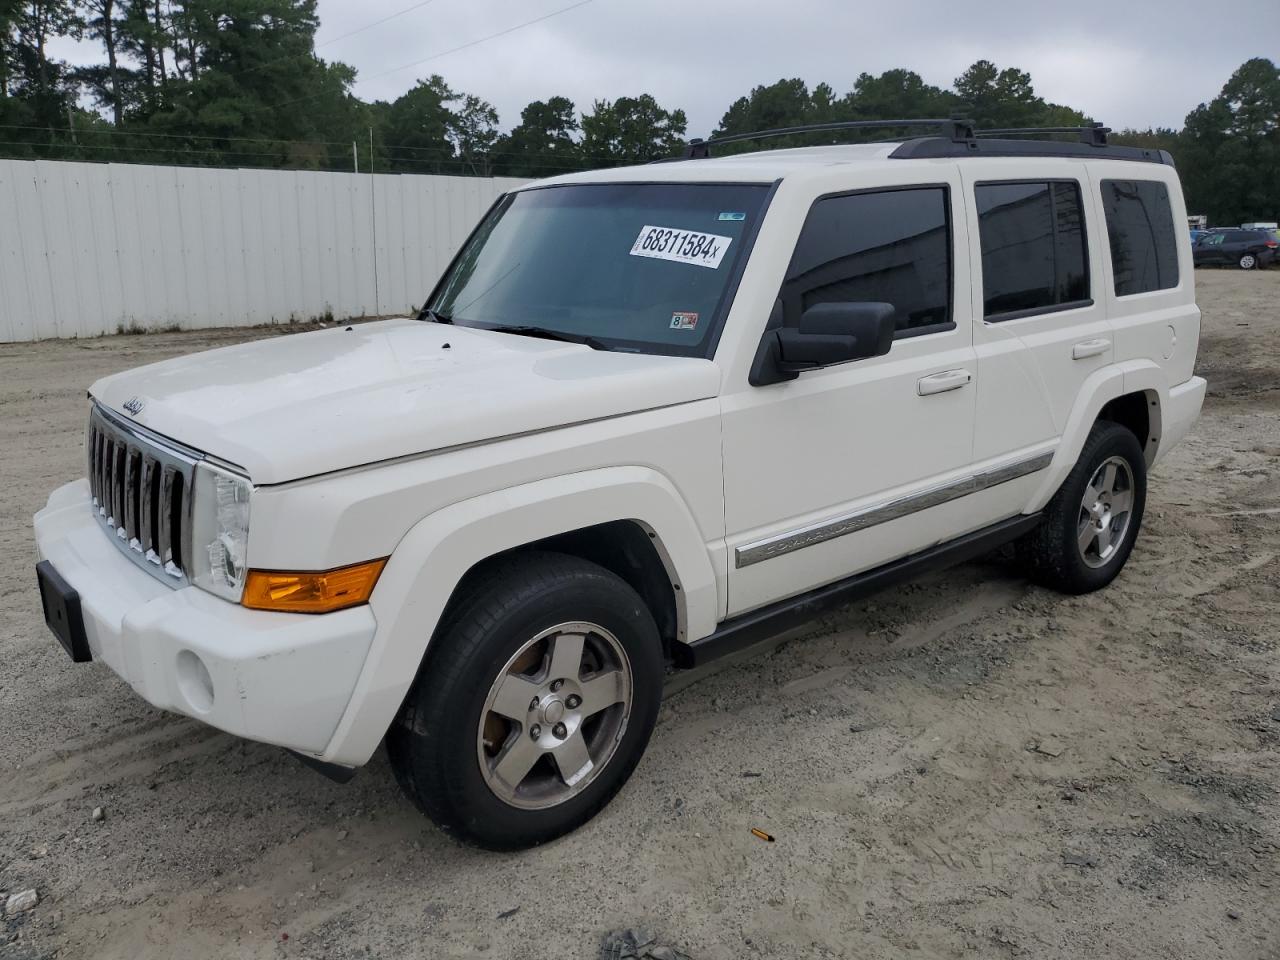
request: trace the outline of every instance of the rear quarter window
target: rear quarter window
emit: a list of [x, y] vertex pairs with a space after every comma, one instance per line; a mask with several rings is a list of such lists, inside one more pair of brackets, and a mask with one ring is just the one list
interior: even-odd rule
[[1109, 240], [1116, 297], [1177, 287], [1179, 280], [1179, 272], [1175, 229], [1167, 186], [1161, 182], [1133, 180], [1102, 180], [1101, 193]]

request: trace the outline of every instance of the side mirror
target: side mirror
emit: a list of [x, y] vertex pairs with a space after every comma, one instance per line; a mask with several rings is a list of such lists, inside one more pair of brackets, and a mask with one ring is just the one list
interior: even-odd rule
[[803, 312], [798, 327], [776, 329], [771, 335], [776, 338], [776, 367], [781, 373], [794, 375], [805, 371], [841, 363], [883, 355], [889, 353], [895, 333], [895, 308], [891, 304], [879, 302], [835, 302], [815, 305]]

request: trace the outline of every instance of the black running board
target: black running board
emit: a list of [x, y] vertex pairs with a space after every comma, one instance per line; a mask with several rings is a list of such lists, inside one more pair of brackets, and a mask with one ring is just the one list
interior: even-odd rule
[[676, 666], [683, 669], [699, 666], [735, 652], [812, 620], [834, 609], [885, 588], [980, 556], [1017, 538], [1035, 528], [1042, 518], [1038, 514], [1020, 515], [890, 563], [725, 621], [713, 634], [691, 643], [676, 642], [672, 649]]

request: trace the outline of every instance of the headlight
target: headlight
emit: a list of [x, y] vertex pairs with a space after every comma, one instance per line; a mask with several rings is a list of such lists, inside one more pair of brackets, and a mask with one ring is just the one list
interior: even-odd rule
[[241, 599], [245, 580], [252, 485], [246, 477], [203, 460], [196, 465], [193, 495], [192, 538], [192, 583], [226, 599], [237, 602]]

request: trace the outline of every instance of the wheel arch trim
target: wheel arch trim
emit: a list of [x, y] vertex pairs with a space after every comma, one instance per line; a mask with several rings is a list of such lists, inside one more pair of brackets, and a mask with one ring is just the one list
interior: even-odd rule
[[711, 556], [687, 505], [668, 477], [646, 466], [620, 466], [581, 472], [529, 483], [458, 502], [418, 521], [397, 545], [372, 596], [371, 605], [378, 627], [351, 699], [321, 759], [350, 766], [364, 764], [376, 749], [409, 690], [449, 598], [468, 571], [491, 556], [557, 535], [620, 520], [633, 521], [652, 534], [655, 548], [674, 576], [677, 616], [687, 638], [697, 638], [715, 631], [718, 609], [718, 589]]
[[1146, 393], [1149, 406], [1150, 434], [1156, 443], [1148, 443], [1148, 464], [1158, 455], [1158, 445], [1162, 427], [1161, 408], [1168, 393], [1167, 377], [1161, 367], [1149, 360], [1133, 360], [1109, 365], [1096, 371], [1086, 379], [1078, 394], [1063, 431], [1062, 438], [1050, 467], [1025, 512], [1030, 513], [1044, 509], [1077, 461], [1092, 428], [1103, 408], [1108, 402], [1132, 393]]

